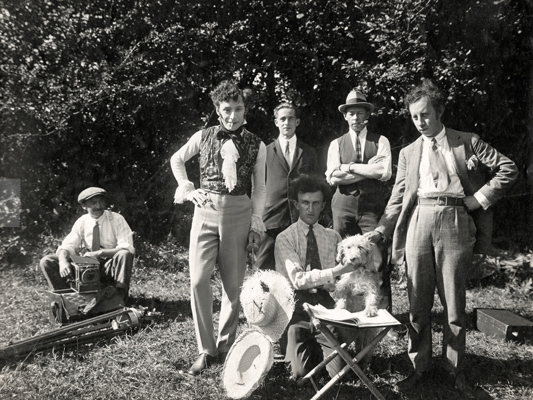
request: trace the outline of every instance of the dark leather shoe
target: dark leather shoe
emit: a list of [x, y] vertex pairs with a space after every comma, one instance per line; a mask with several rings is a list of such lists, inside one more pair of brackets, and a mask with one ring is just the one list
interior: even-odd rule
[[391, 329], [386, 335], [388, 339], [395, 341], [399, 340], [399, 334], [396, 330], [392, 329]]
[[465, 399], [475, 399], [475, 393], [474, 388], [471, 387], [466, 381], [466, 379], [464, 373], [460, 372], [455, 375], [451, 374], [454, 379], [454, 389], [455, 389], [461, 393]]
[[396, 384], [397, 388], [401, 391], [409, 391], [413, 389], [420, 384], [423, 379], [423, 375], [419, 373], [415, 372], [413, 372], [406, 378], [400, 381]]
[[226, 351], [227, 352], [223, 352], [219, 353], [219, 354], [217, 358], [217, 362], [222, 365], [224, 365], [228, 352]]
[[199, 355], [199, 356], [195, 362], [190, 368], [188, 371], [188, 374], [193, 375], [195, 375], [194, 376], [199, 374], [205, 369], [216, 362], [216, 357], [210, 356], [209, 354], [203, 353]]

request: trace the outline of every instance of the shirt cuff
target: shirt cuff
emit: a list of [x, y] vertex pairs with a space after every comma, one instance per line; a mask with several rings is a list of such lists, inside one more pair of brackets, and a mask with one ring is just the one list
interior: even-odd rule
[[479, 191], [473, 194], [474, 197], [482, 207], [485, 210], [489, 208], [491, 204], [490, 203], [486, 197], [480, 192]]
[[335, 281], [332, 268], [331, 270], [330, 268], [323, 270], [324, 274], [323, 279], [325, 280], [324, 284], [333, 284]]
[[251, 220], [251, 226], [250, 230], [254, 231], [260, 234], [266, 231], [266, 228], [263, 221], [261, 216], [253, 214], [252, 213]]
[[174, 203], [177, 204], [182, 204], [186, 201], [188, 200], [188, 195], [193, 192], [194, 192], [195, 188], [193, 183], [189, 181], [185, 181], [187, 182], [180, 184], [176, 190], [174, 198]]

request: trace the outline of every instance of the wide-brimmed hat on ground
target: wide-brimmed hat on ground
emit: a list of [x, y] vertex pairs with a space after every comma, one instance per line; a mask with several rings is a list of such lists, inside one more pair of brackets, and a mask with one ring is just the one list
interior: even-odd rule
[[247, 397], [260, 385], [272, 366], [274, 359], [273, 347], [268, 338], [256, 329], [250, 329], [243, 332], [236, 340], [228, 352], [224, 366], [222, 376], [222, 382], [227, 394], [228, 398], [239, 399]]
[[249, 325], [255, 328], [268, 337], [271, 342], [277, 342], [285, 330], [292, 316], [294, 309], [294, 291], [289, 282], [284, 276], [277, 272], [273, 271], [257, 271], [245, 280], [241, 292], [240, 299], [246, 319]]
[[340, 112], [344, 114], [347, 108], [355, 106], [364, 107], [370, 112], [373, 112], [375, 106], [371, 103], [367, 102], [366, 96], [359, 90], [352, 90], [348, 95], [346, 99], [346, 103], [339, 106], [338, 108]]

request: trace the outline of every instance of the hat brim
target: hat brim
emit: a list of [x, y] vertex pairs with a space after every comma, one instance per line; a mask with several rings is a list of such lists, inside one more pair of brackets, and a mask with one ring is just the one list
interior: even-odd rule
[[362, 107], [366, 108], [369, 112], [373, 112], [374, 110], [374, 105], [370, 103], [366, 102], [360, 102], [356, 103], [353, 103], [340, 105], [338, 108], [339, 111], [344, 114], [348, 108], [353, 107]]
[[276, 313], [276, 318], [263, 326], [259, 326], [252, 323], [246, 312], [247, 308], [243, 307], [245, 316], [249, 324], [268, 337], [271, 342], [275, 342], [280, 339], [292, 317], [294, 310], [295, 303], [294, 298], [294, 291], [289, 282], [284, 276], [277, 272], [269, 270], [263, 271], [259, 270], [245, 280], [241, 291], [240, 300], [243, 305], [253, 301], [258, 297], [258, 293], [262, 293], [262, 283], [266, 284], [279, 306], [279, 312]]
[[80, 200], [80, 202], [82, 202], [90, 199], [94, 197], [99, 196], [107, 197], [107, 193], [105, 192], [102, 192], [98, 193], [92, 194], [88, 196], [87, 196], [83, 199]]
[[85, 201], [97, 196], [102, 196], [107, 197], [107, 193], [104, 189], [96, 187], [92, 187], [84, 190], [79, 194], [78, 199], [78, 203], [82, 204]]
[[228, 398], [239, 399], [247, 397], [260, 385], [272, 366], [274, 361], [274, 356], [273, 347], [269, 340], [261, 333], [253, 328], [242, 333], [236, 340], [229, 351], [223, 368], [222, 377], [222, 382], [227, 394]]

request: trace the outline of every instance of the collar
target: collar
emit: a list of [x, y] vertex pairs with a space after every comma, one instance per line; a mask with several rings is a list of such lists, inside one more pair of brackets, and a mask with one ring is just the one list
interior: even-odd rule
[[100, 225], [101, 225], [104, 220], [107, 219], [112, 219], [112, 216], [111, 211], [110, 211], [106, 209], [102, 215], [102, 216], [97, 219], [92, 218], [89, 213], [86, 214], [92, 222], [97, 223]]
[[[361, 140], [366, 139], [367, 131], [368, 133], [367, 127], [364, 127], [359, 133], [359, 139]], [[355, 140], [356, 135], [357, 135], [355, 131], [353, 131], [350, 127], [349, 133], [352, 139]]]
[[288, 142], [291, 149], [295, 147], [296, 146], [297, 138], [296, 134], [291, 137], [291, 138], [287, 140], [286, 138], [281, 135], [278, 138], [280, 145], [282, 148], [283, 150], [286, 146], [287, 142]]
[[428, 137], [424, 135], [421, 135], [422, 139], [423, 139], [424, 143], [429, 144], [434, 137], [439, 145], [444, 139], [446, 136], [446, 129], [444, 125], [443, 126], [442, 130], [435, 136], [433, 137]]
[[[299, 218], [297, 222], [298, 226], [302, 229], [305, 235], [306, 236], [307, 236], [309, 229], [309, 224], [306, 223]], [[313, 224], [313, 230], [316, 234], [316, 228], [318, 224], [319, 226], [318, 221]]]

